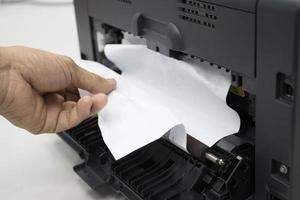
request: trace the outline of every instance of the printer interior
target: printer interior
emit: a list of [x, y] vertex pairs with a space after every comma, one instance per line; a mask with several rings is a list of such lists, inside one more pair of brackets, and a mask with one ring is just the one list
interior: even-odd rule
[[300, 115], [300, 111], [297, 100], [298, 87], [299, 22], [299, 14], [300, 2], [293, 0], [246, 0], [242, 1], [208, 0], [151, 0], [74, 0], [81, 53], [82, 59], [94, 60], [104, 64], [120, 74], [122, 72], [104, 57], [103, 44], [119, 44], [125, 41], [145, 44], [149, 49], [180, 60], [187, 58], [196, 60], [231, 71], [232, 83], [227, 99], [227, 104], [239, 113], [241, 120], [241, 128], [239, 132], [224, 138], [211, 147], [206, 146], [189, 135], [187, 145], [190, 155], [163, 139], [154, 142], [117, 161], [113, 157], [103, 141], [96, 117], [89, 119], [78, 126], [59, 135], [82, 156], [83, 163], [74, 167], [75, 172], [94, 189], [108, 184], [131, 200], [197, 200], [298, 200], [300, 196], [300, 176], [298, 168], [300, 164], [300, 143], [298, 119]]

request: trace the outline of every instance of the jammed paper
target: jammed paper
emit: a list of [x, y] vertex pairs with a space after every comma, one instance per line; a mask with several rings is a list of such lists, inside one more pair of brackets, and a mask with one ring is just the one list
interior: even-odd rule
[[107, 78], [114, 78], [119, 82], [116, 90], [109, 94], [109, 101], [107, 105], [99, 114], [99, 125], [105, 142], [116, 159], [118, 159], [155, 140], [163, 136], [163, 135], [180, 148], [186, 150], [186, 132], [208, 146], [211, 146], [220, 139], [226, 136], [238, 132], [240, 125], [239, 115], [226, 104], [226, 98], [230, 85], [230, 73], [200, 62], [185, 60], [187, 61], [180, 61], [160, 54], [152, 51], [141, 45], [107, 45], [105, 48], [105, 55], [118, 67], [123, 71], [121, 76], [101, 65], [93, 62], [77, 63], [89, 71]]

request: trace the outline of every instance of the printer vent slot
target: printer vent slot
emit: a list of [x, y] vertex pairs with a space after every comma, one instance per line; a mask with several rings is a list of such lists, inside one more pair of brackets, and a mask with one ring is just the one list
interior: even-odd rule
[[205, 10], [214, 11], [216, 10], [216, 7], [214, 5], [202, 2], [198, 0], [182, 0], [182, 3], [193, 7], [197, 7]]
[[204, 12], [200, 10], [188, 8], [182, 7], [180, 7], [180, 10], [184, 13], [185, 13], [196, 16], [201, 17], [202, 17], [213, 20], [217, 20], [217, 16], [213, 13]]
[[197, 24], [213, 29], [215, 29], [216, 25], [215, 27], [215, 24], [208, 21], [195, 18], [185, 15], [179, 15], [179, 16], [182, 20]]
[[216, 11], [216, 6], [211, 4], [205, 3], [198, 0], [182, 0], [179, 9], [179, 15], [180, 19], [193, 23], [204, 26], [205, 27], [213, 29], [216, 27], [216, 22], [218, 18]]

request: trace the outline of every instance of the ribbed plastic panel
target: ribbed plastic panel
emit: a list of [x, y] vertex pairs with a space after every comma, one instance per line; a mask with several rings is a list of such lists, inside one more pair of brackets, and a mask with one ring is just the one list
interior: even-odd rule
[[[161, 139], [150, 144], [117, 161], [115, 160], [103, 141], [96, 117], [85, 121], [81, 125], [59, 135], [78, 152], [85, 162], [73, 168], [81, 178], [94, 189], [100, 187], [104, 184], [109, 184], [118, 192], [123, 193], [129, 200], [235, 200], [243, 200], [248, 198], [253, 192], [253, 182], [252, 178], [253, 162], [245, 156], [253, 149], [246, 147], [240, 148], [240, 150], [245, 159], [237, 159], [236, 154], [223, 151], [221, 147], [229, 142], [221, 142], [219, 146], [214, 148], [214, 152], [227, 158], [228, 164], [221, 168], [194, 158], [188, 154], [165, 140]], [[238, 151], [239, 147], [236, 147], [234, 151]]]

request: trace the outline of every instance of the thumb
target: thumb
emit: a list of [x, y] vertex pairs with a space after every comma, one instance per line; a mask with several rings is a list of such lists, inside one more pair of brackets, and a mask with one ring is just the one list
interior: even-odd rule
[[117, 84], [115, 79], [106, 79], [95, 74], [89, 72], [83, 69], [75, 64], [71, 69], [71, 73], [72, 81], [71, 79], [72, 84], [74, 87], [86, 90], [93, 94], [101, 93], [105, 93], [106, 94], [110, 92], [115, 89]]

